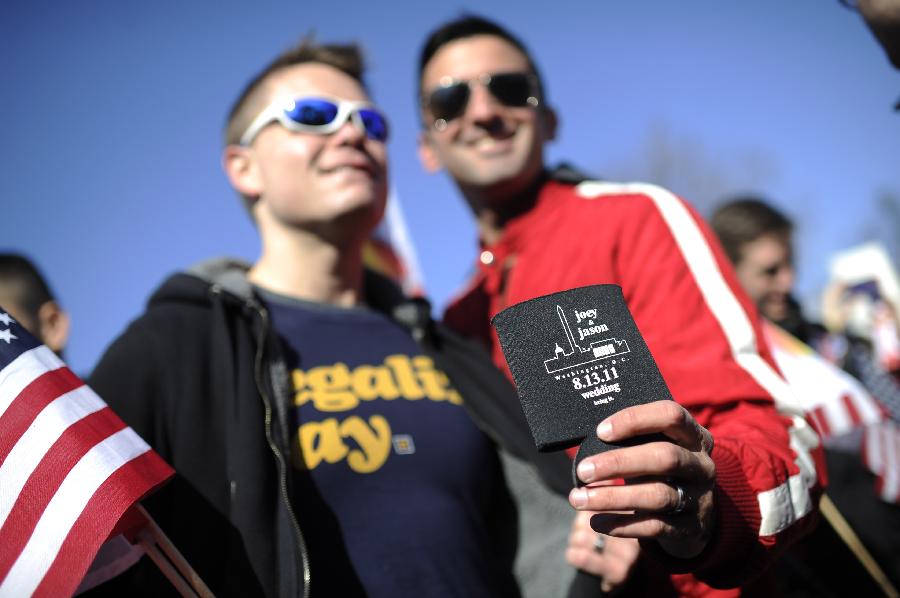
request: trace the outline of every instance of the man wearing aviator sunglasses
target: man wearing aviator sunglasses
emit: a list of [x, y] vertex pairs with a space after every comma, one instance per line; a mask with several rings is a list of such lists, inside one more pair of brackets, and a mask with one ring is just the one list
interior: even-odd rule
[[[513, 517], [541, 518], [527, 500], [512, 509], [498, 454], [507, 453], [533, 481], [536, 470], [565, 487], [564, 469], [534, 451], [512, 387], [475, 346], [432, 322], [426, 302], [406, 299], [393, 283], [363, 268], [362, 248], [384, 212], [387, 193], [387, 120], [370, 102], [362, 80], [362, 59], [356, 46], [302, 44], [277, 58], [246, 86], [228, 117], [222, 163], [231, 184], [242, 197], [261, 236], [261, 256], [251, 265], [229, 260], [208, 261], [169, 278], [154, 295], [147, 310], [105, 353], [90, 383], [120, 415], [177, 468], [179, 478], [148, 501], [149, 510], [216, 594], [243, 596], [518, 596], [510, 558], [516, 548]], [[160, 595], [166, 583], [148, 567], [137, 566], [127, 579], [129, 595]]]
[[[568, 564], [603, 578], [599, 582], [579, 575], [572, 586], [587, 592], [609, 591], [625, 584], [638, 595], [716, 594], [710, 587], [734, 588], [750, 581], [795, 538], [813, 526], [821, 479], [813, 457], [822, 455], [818, 440], [790, 395], [762, 338], [758, 313], [738, 285], [730, 265], [705, 223], [688, 204], [664, 189], [644, 184], [619, 184], [589, 180], [570, 169], [545, 169], [543, 147], [556, 136], [557, 116], [549, 106], [535, 64], [524, 45], [503, 27], [474, 15], [445, 23], [426, 38], [419, 60], [420, 117], [419, 156], [427, 171], [447, 170], [478, 221], [481, 249], [474, 278], [446, 312], [445, 323], [489, 347], [497, 367], [509, 371], [489, 322], [504, 307], [543, 295], [591, 284], [620, 284], [635, 319], [675, 399], [624, 409], [598, 425], [599, 438], [610, 443], [649, 433], [663, 434], [667, 441], [635, 445], [596, 455], [581, 462], [577, 476], [588, 486], [570, 491], [569, 502], [578, 511], [565, 554]], [[559, 526], [533, 530], [546, 550], [528, 568], [552, 568], [563, 557], [552, 542], [568, 531]], [[544, 595], [560, 595], [566, 588], [555, 587]]]
[[439, 85], [421, 98], [422, 107], [434, 118], [433, 125], [436, 130], [443, 131], [450, 121], [459, 117], [465, 112], [471, 95], [471, 88], [476, 85], [484, 87], [499, 102], [508, 107], [538, 107], [540, 95], [537, 76], [526, 72], [509, 72], [511, 73], [482, 74], [470, 80], [462, 81], [447, 77], [441, 78]]

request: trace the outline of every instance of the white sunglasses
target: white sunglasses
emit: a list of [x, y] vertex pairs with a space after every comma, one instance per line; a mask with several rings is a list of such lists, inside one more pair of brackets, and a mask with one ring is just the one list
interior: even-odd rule
[[289, 130], [324, 135], [330, 134], [341, 128], [348, 118], [371, 139], [382, 142], [388, 139], [388, 128], [386, 116], [370, 103], [353, 101], [336, 100], [319, 97], [301, 97], [303, 98], [277, 100], [265, 108], [251, 123], [240, 139], [240, 145], [248, 146], [265, 127], [276, 121]]

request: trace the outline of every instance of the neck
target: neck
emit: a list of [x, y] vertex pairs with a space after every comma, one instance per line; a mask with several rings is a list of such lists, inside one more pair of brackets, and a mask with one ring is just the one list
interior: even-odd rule
[[362, 249], [365, 239], [336, 243], [325, 241], [320, 237], [306, 231], [294, 231], [263, 235], [262, 255], [249, 271], [248, 277], [251, 282], [268, 290], [287, 296], [310, 301], [348, 307], [359, 304], [362, 300], [363, 265], [362, 260]]
[[468, 187], [464, 185], [459, 186], [475, 216], [480, 238], [486, 245], [492, 245], [500, 239], [508, 223], [517, 217], [531, 210], [537, 201], [540, 191], [546, 179], [546, 173], [540, 172], [532, 181], [518, 189], [510, 189], [508, 184], [500, 184], [490, 187]]

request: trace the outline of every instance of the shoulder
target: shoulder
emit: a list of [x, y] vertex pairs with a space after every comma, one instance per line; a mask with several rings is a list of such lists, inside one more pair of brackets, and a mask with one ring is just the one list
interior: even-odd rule
[[213, 299], [211, 285], [188, 274], [178, 273], [167, 278], [153, 293], [144, 312], [128, 324], [126, 328], [108, 347], [98, 366], [101, 370], [110, 363], [118, 365], [134, 364], [146, 366], [154, 361], [169, 362], [171, 357], [192, 347], [196, 347], [197, 339], [208, 338], [208, 330], [211, 324]]
[[639, 182], [620, 182], [597, 180], [585, 180], [573, 185], [568, 185], [568, 194], [573, 200], [585, 203], [609, 202], [613, 201], [633, 209], [642, 209], [664, 211], [683, 209], [687, 204], [684, 200], [666, 188], [649, 183]]
[[576, 204], [570, 211], [583, 218], [587, 212], [601, 219], [607, 228], [621, 229], [622, 233], [628, 235], [638, 233], [649, 238], [658, 238], [659, 233], [679, 239], [679, 244], [706, 244], [710, 235], [707, 225], [703, 218], [690, 203], [670, 190], [654, 184], [639, 182], [619, 182], [586, 180], [571, 186], [568, 193], [570, 197], [569, 206]]

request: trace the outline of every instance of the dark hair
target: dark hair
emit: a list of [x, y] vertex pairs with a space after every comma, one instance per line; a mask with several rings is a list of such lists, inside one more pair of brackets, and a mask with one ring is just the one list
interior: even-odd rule
[[0, 254], [0, 288], [4, 289], [4, 294], [17, 303], [20, 308], [31, 318], [36, 321], [40, 307], [49, 301], [55, 299], [46, 281], [34, 264], [22, 255], [10, 253]]
[[530, 70], [535, 75], [538, 87], [539, 98], [544, 104], [545, 94], [542, 79], [535, 62], [525, 45], [513, 34], [496, 23], [479, 16], [470, 13], [459, 18], [446, 22], [430, 33], [421, 50], [418, 66], [418, 74], [416, 87], [420, 96], [424, 90], [421, 89], [423, 72], [427, 65], [441, 47], [456, 40], [479, 35], [491, 35], [501, 38], [513, 46], [525, 56]]
[[282, 69], [299, 64], [314, 62], [330, 66], [346, 74], [360, 83], [361, 87], [366, 88], [363, 78], [365, 69], [362, 51], [357, 44], [316, 44], [311, 35], [305, 37], [295, 46], [285, 51], [268, 64], [246, 85], [229, 112], [226, 125], [224, 139], [225, 145], [239, 143], [240, 137], [261, 109], [260, 102], [265, 81], [274, 73]]
[[710, 220], [711, 227], [719, 238], [730, 260], [734, 263], [739, 263], [744, 245], [766, 235], [778, 235], [787, 239], [793, 231], [793, 224], [791, 220], [768, 203], [757, 197], [750, 196], [736, 198], [721, 205], [714, 212]]

